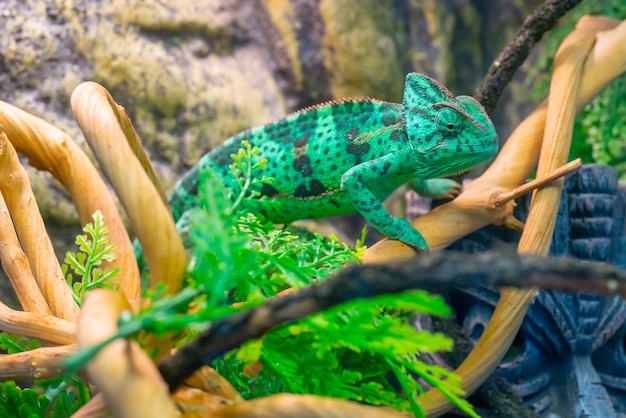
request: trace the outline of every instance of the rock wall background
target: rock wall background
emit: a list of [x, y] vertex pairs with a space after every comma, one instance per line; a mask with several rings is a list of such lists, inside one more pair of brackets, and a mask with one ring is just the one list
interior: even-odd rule
[[[541, 1], [373, 0], [73, 0], [0, 0], [0, 98], [39, 116], [61, 128], [83, 145], [84, 141], [70, 111], [69, 97], [76, 84], [89, 79], [103, 84], [128, 111], [166, 187], [171, 188], [176, 178], [209, 150], [240, 130], [276, 119], [293, 110], [334, 98], [365, 95], [391, 101], [401, 101], [405, 73], [416, 70], [434, 76], [457, 94], [470, 94], [483, 76], [489, 64], [525, 17]], [[41, 209], [61, 255], [80, 228], [71, 203], [58, 185], [47, 174], [29, 170]], [[524, 87], [518, 81], [509, 88], [493, 117], [503, 139], [529, 109]]]

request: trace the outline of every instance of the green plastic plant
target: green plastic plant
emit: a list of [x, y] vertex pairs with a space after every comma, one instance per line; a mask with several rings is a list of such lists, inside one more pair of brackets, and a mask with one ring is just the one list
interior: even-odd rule
[[[419, 377], [448, 396], [458, 407], [472, 416], [477, 416], [462, 398], [456, 376], [443, 368], [420, 361], [419, 354], [451, 349], [452, 343], [448, 337], [417, 330], [411, 323], [417, 313], [446, 316], [451, 312], [441, 298], [422, 292], [408, 292], [403, 294], [355, 301], [273, 329], [260, 339], [249, 342], [214, 362], [213, 366], [249, 399], [284, 392], [321, 395], [354, 400], [375, 405], [389, 405], [422, 416], [424, 412], [416, 400], [422, 389], [414, 376]], [[307, 286], [326, 279], [349, 263], [359, 262], [359, 255], [365, 250], [360, 239], [353, 250], [333, 236], [328, 238], [290, 228], [278, 228], [272, 223], [244, 210], [254, 206], [250, 199], [263, 199], [252, 190], [273, 179], [258, 177], [256, 172], [266, 163], [248, 143], [233, 158], [232, 171], [239, 182], [235, 188], [226, 189], [218, 176], [210, 172], [204, 174], [199, 184], [197, 208], [190, 211], [179, 224], [186, 228], [191, 257], [185, 288], [176, 295], [165, 297], [153, 290], [153, 303], [138, 314], [121, 319], [117, 337], [128, 337], [141, 332], [175, 335], [178, 346], [190, 340], [213, 321], [255, 305], [288, 289]], [[93, 355], [102, 345], [83, 352], [73, 363], [74, 368]], [[245, 367], [253, 363], [261, 364], [260, 373], [250, 374]]]
[[[91, 398], [89, 387], [85, 384], [74, 374], [62, 374], [51, 379], [41, 380], [36, 380], [33, 388], [21, 388], [13, 381], [0, 382], [0, 417], [15, 418], [69, 418], [83, 405]], [[36, 349], [41, 347], [41, 343], [35, 339], [27, 338], [2, 332], [0, 336], [0, 349], [5, 350], [8, 354], [12, 354]]]
[[[113, 287], [109, 282], [119, 274], [119, 268], [105, 269], [97, 267], [104, 261], [113, 261], [115, 257], [114, 252], [115, 246], [109, 243], [107, 237], [108, 231], [103, 222], [103, 214], [97, 210], [92, 216], [94, 222], [83, 226], [84, 235], [78, 235], [75, 241], [79, 248], [77, 252], [67, 252], [62, 269], [68, 283], [72, 289], [74, 300], [80, 306], [86, 292], [96, 287]], [[69, 273], [70, 268], [75, 274]]]

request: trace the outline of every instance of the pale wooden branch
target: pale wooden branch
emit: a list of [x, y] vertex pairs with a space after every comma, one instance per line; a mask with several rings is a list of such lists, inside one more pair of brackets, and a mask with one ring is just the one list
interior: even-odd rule
[[26, 311], [51, 316], [52, 312], [42, 293], [32, 272], [28, 259], [21, 246], [5, 201], [0, 192], [0, 258], [3, 269], [9, 279], [19, 301], [22, 307]]
[[47, 379], [55, 377], [62, 373], [62, 365], [64, 358], [76, 352], [76, 344], [53, 347], [44, 347], [37, 349], [20, 353], [0, 355], [0, 380], [16, 380], [39, 379]]
[[[18, 311], [11, 309], [0, 301], [0, 330], [21, 336], [38, 338], [56, 344], [70, 344], [75, 342], [76, 324], [66, 320], [49, 315], [45, 315], [31, 312]], [[2, 366], [2, 362], [0, 359], [0, 369]]]
[[[178, 413], [168, 393], [167, 387], [161, 378], [153, 362], [136, 343], [121, 338], [104, 347], [87, 365], [86, 369], [91, 382], [96, 385], [104, 397], [110, 410], [118, 417], [177, 417]], [[88, 347], [99, 343], [117, 333], [118, 318], [125, 311], [130, 311], [131, 308], [123, 294], [109, 289], [99, 288], [88, 292], [79, 316], [77, 339], [80, 347]]]
[[129, 298], [139, 297], [141, 291], [138, 269], [130, 239], [111, 194], [101, 177], [87, 156], [69, 136], [54, 126], [6, 102], [0, 101], [0, 131], [4, 131], [17, 151], [27, 156], [30, 164], [36, 168], [50, 172], [64, 187], [69, 193], [76, 207], [82, 224], [92, 223], [92, 214], [97, 210], [101, 210], [109, 233], [107, 240], [116, 247], [115, 253], [116, 258], [113, 262], [107, 263], [107, 267], [118, 267], [124, 274], [112, 280], [113, 284], [118, 284]]
[[408, 417], [407, 413], [402, 413], [389, 408], [364, 405], [352, 401], [309, 395], [278, 394], [228, 406], [212, 411], [210, 415], [203, 416], [214, 418], [289, 418], [293, 417], [306, 418], [393, 418]]
[[[177, 231], [169, 208], [135, 156], [129, 144], [133, 142], [134, 138], [127, 139], [126, 135], [132, 135], [130, 124], [126, 116], [103, 86], [93, 82], [85, 82], [76, 87], [71, 97], [71, 104], [77, 120], [106, 175], [116, 191], [131, 221], [131, 226], [141, 243], [144, 255], [150, 271], [150, 277], [152, 288], [159, 283], [166, 284], [167, 293], [174, 293], [180, 289], [187, 262], [186, 255], [181, 239]], [[125, 121], [122, 126], [119, 121]]]
[[187, 387], [196, 388], [208, 393], [217, 395], [225, 399], [234, 403], [243, 401], [243, 399], [237, 390], [232, 386], [233, 385], [212, 368], [208, 366], [204, 366], [199, 369], [191, 376], [185, 380], [184, 385]]
[[0, 133], [0, 189], [16, 228], [19, 239], [28, 257], [31, 268], [40, 290], [53, 313], [58, 317], [72, 321], [77, 317], [78, 309], [56, 258], [52, 244], [47, 234], [45, 226], [32, 192], [27, 174], [21, 165], [16, 152], [4, 133]]

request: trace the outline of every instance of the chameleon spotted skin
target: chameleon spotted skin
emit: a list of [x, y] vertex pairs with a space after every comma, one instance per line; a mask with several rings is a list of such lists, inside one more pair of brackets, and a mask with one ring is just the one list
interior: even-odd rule
[[176, 220], [194, 204], [199, 174], [205, 170], [212, 170], [220, 176], [228, 188], [234, 185], [228, 168], [244, 139], [259, 149], [261, 156], [270, 160], [262, 174], [275, 178], [274, 182], [259, 190], [264, 197], [281, 202], [280, 206], [263, 204], [255, 206], [255, 211], [278, 223], [358, 212], [377, 229], [389, 238], [401, 240], [422, 252], [428, 252], [428, 246], [421, 234], [404, 219], [392, 217], [381, 204], [396, 188], [406, 183], [419, 193], [434, 197], [457, 195], [460, 186], [451, 180], [435, 178], [458, 173], [494, 156], [498, 148], [498, 138], [492, 123], [482, 107], [475, 99], [465, 96], [454, 97], [446, 88], [428, 77], [417, 73], [409, 73], [406, 80], [403, 104], [397, 104], [369, 99], [334, 101], [308, 108], [271, 123], [244, 132], [229, 139], [220, 147], [205, 155], [199, 162], [176, 186], [169, 202]]

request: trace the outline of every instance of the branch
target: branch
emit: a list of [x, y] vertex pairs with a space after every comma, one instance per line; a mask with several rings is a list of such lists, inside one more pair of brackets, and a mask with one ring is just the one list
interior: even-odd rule
[[217, 321], [197, 338], [160, 362], [159, 369], [172, 392], [197, 369], [251, 339], [259, 338], [272, 328], [284, 322], [300, 319], [327, 308], [358, 298], [366, 298], [414, 289], [436, 290], [453, 287], [471, 287], [481, 285], [496, 287], [510, 286], [517, 287], [531, 287], [535, 286], [566, 291], [626, 295], [626, 272], [614, 266], [568, 258], [547, 259], [539, 256], [490, 252], [473, 254], [445, 252], [392, 264], [366, 265], [353, 265], [341, 271], [334, 277], [322, 283], [285, 296], [270, 300], [265, 304]]
[[473, 95], [485, 108], [489, 115], [493, 110], [499, 98], [517, 70], [523, 63], [527, 57], [532, 46], [540, 40], [544, 33], [550, 30], [562, 16], [577, 5], [582, 0], [547, 0], [530, 15], [519, 28], [514, 37], [507, 45], [493, 62], [481, 84], [477, 88]]

